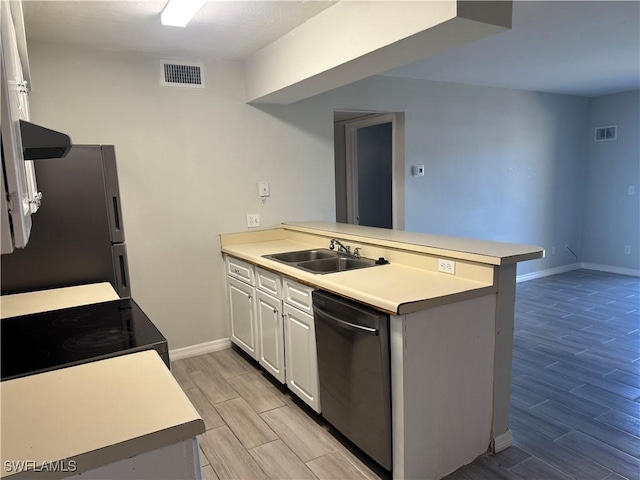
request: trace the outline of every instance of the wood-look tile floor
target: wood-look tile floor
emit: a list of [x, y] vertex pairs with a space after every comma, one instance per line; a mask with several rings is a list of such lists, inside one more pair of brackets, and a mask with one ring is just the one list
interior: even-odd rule
[[[640, 278], [583, 270], [579, 270], [517, 284], [513, 369], [511, 426], [514, 436], [514, 446], [495, 455], [487, 454], [447, 476], [446, 480], [545, 479], [607, 480], [640, 478]], [[204, 478], [273, 479], [341, 479], [386, 478], [385, 472], [363, 456], [316, 414], [295, 398], [242, 353], [233, 348], [171, 363], [173, 373], [205, 421], [207, 430], [200, 438]]]
[[386, 473], [359, 452], [352, 452], [345, 445], [348, 441], [336, 433], [330, 434], [331, 427], [319, 416], [296, 398], [242, 352], [234, 348], [172, 362], [172, 373], [206, 423], [206, 432], [199, 437], [204, 479], [383, 479]]

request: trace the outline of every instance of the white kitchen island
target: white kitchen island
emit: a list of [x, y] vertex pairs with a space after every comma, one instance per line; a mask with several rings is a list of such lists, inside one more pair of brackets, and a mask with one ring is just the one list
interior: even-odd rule
[[[516, 269], [517, 262], [543, 257], [544, 251], [539, 247], [414, 233], [335, 223], [312, 222], [296, 224], [284, 224], [274, 229], [221, 235], [222, 252], [307, 285], [368, 305], [391, 315], [390, 330], [393, 451], [393, 478], [437, 479], [444, 476], [489, 450], [500, 451], [512, 444], [509, 422], [509, 412]], [[270, 254], [316, 248], [327, 248], [332, 238], [361, 249], [362, 256], [375, 259], [384, 256], [391, 264], [327, 274], [315, 274], [263, 257]], [[455, 262], [454, 274], [439, 272], [440, 259]]]

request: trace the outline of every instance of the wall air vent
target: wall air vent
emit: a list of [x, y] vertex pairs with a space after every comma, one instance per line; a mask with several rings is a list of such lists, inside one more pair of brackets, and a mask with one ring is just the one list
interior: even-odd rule
[[595, 130], [594, 141], [602, 141], [617, 140], [617, 125], [608, 125], [610, 126], [597, 127]]
[[166, 86], [173, 86], [193, 88], [205, 88], [204, 71], [204, 66], [200, 63], [173, 61], [162, 60], [161, 65], [161, 85]]

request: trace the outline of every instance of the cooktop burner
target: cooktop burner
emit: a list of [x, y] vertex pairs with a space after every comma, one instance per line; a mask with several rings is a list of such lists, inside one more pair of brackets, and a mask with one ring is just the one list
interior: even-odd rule
[[149, 349], [155, 349], [169, 367], [168, 349], [166, 340], [135, 302], [130, 298], [5, 319], [1, 320], [1, 378], [5, 380], [102, 359]]

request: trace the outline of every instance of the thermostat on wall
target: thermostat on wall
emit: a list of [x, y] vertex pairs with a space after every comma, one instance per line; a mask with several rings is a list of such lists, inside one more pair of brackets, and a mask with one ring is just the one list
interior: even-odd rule
[[424, 173], [425, 169], [424, 165], [413, 165], [412, 168], [412, 176], [424, 176]]

